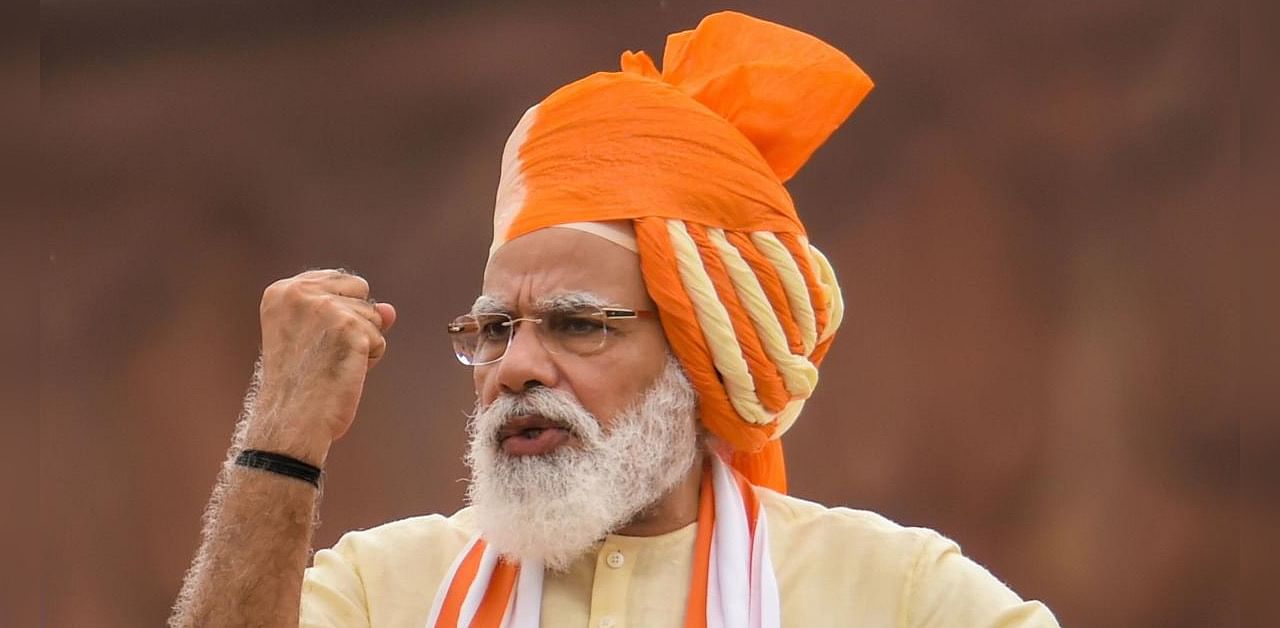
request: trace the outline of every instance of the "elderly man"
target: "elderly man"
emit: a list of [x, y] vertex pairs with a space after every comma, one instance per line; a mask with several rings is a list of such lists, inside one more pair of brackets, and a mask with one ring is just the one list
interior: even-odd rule
[[395, 309], [370, 300], [366, 280], [340, 271], [311, 271], [271, 285], [262, 297], [262, 356], [235, 441], [206, 518], [205, 538], [174, 613], [172, 625], [437, 626], [1054, 626], [1044, 605], [1023, 601], [945, 538], [928, 530], [901, 527], [873, 513], [827, 507], [787, 497], [780, 437], [798, 416], [842, 316], [840, 291], [825, 257], [811, 246], [783, 185], [866, 95], [872, 83], [848, 57], [809, 35], [739, 14], [722, 12], [669, 39], [661, 73], [646, 54], [623, 54], [623, 72], [595, 74], [560, 89], [525, 114], [506, 145], [483, 291], [470, 311], [447, 325], [458, 359], [473, 369], [478, 400], [469, 431], [470, 505], [452, 515], [418, 517], [347, 535], [306, 569], [320, 472], [330, 446], [353, 422], [367, 372], [382, 357]]

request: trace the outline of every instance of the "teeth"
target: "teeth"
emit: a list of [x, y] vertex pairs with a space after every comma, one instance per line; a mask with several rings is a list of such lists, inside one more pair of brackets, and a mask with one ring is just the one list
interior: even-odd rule
[[525, 430], [522, 434], [525, 438], [530, 439], [535, 439], [545, 430], [541, 428], [531, 428]]

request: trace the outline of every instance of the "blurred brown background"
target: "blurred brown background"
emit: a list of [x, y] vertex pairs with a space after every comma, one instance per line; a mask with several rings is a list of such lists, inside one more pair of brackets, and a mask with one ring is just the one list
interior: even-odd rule
[[[201, 512], [230, 436], [257, 349], [257, 298], [270, 281], [318, 265], [356, 268], [402, 313], [388, 358], [371, 379], [356, 426], [331, 454], [317, 546], [331, 545], [343, 531], [423, 512], [452, 512], [463, 495], [463, 413], [471, 404], [469, 375], [449, 354], [441, 323], [468, 306], [479, 284], [502, 143], [522, 112], [555, 88], [592, 71], [615, 69], [622, 49], [644, 49], [660, 57], [665, 33], [692, 27], [708, 11], [733, 7], [816, 34], [853, 56], [879, 83], [873, 94], [789, 186], [814, 240], [832, 259], [849, 301], [847, 319], [804, 418], [786, 438], [794, 495], [879, 511], [902, 523], [939, 528], [1024, 596], [1042, 599], [1070, 626], [1215, 626], [1239, 623], [1237, 531], [1239, 282], [1234, 276], [1240, 144], [1238, 26], [1234, 7], [1182, 0], [837, 2], [353, 3], [51, 0], [42, 4], [42, 153], [46, 174], [40, 349], [43, 624], [53, 626], [159, 626], [196, 546]], [[32, 609], [11, 625], [37, 623]]]

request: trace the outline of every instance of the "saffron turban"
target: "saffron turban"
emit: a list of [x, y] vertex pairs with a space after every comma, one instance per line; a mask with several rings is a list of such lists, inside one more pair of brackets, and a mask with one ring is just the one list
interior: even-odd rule
[[695, 29], [669, 35], [660, 72], [646, 52], [622, 54], [620, 72], [599, 72], [562, 87], [526, 112], [506, 143], [496, 205], [493, 250], [521, 235], [552, 226], [575, 226], [618, 242], [638, 252], [646, 288], [657, 306], [666, 337], [698, 393], [702, 425], [732, 449], [731, 464], [753, 483], [785, 492], [786, 483], [780, 436], [792, 425], [818, 382], [818, 368], [842, 319], [842, 296], [827, 258], [810, 243], [785, 184], [871, 90], [872, 82], [849, 57], [811, 35], [733, 11], [706, 16]]

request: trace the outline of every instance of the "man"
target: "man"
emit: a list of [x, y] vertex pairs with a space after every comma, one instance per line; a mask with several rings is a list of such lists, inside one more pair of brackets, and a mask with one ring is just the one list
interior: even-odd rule
[[481, 294], [470, 311], [447, 325], [459, 360], [473, 368], [478, 406], [469, 426], [470, 506], [450, 516], [418, 517], [347, 535], [306, 569], [319, 473], [330, 447], [352, 424], [366, 374], [382, 355], [397, 313], [389, 304], [372, 302], [364, 279], [339, 271], [311, 271], [269, 286], [262, 300], [263, 353], [233, 446], [206, 518], [205, 538], [178, 602], [173, 625], [368, 626], [1054, 626], [1045, 606], [1021, 599], [936, 532], [899, 527], [874, 513], [831, 508], [787, 497], [780, 436], [798, 417], [843, 314], [840, 293], [829, 264], [808, 239], [783, 185], [866, 95], [872, 83], [848, 57], [809, 35], [736, 13], [720, 13], [669, 39], [661, 73], [645, 54], [624, 53], [622, 73], [598, 73], [560, 89], [524, 115], [506, 145], [495, 213], [495, 231]]

